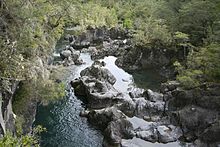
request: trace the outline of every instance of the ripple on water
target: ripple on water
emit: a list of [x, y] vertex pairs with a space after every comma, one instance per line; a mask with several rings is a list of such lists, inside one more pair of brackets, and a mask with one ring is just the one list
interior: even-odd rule
[[[76, 98], [76, 96], [69, 90], [67, 97], [60, 101], [56, 103], [50, 104], [47, 106], [39, 106], [36, 118], [35, 125], [41, 125], [47, 128], [47, 132], [42, 133], [41, 138], [41, 146], [44, 147], [102, 147], [102, 141], [103, 137], [100, 131], [97, 130], [87, 122], [86, 118], [81, 118], [79, 115], [80, 111], [84, 109], [81, 104], [82, 102]], [[91, 65], [92, 61], [89, 54], [82, 54], [81, 57], [87, 63], [80, 66], [75, 66], [69, 67], [68, 71], [71, 71], [64, 74], [66, 74], [64, 79], [68, 84], [70, 80], [79, 77], [81, 70]]]
[[[87, 122], [86, 118], [80, 118], [79, 113], [84, 109], [81, 104], [82, 102], [76, 98], [76, 96], [70, 91], [68, 95], [65, 99], [58, 102], [44, 107], [40, 106], [37, 113], [35, 124], [38, 125], [42, 125], [47, 128], [47, 132], [42, 133], [41, 137], [42, 139], [41, 147], [101, 147], [103, 137], [100, 131], [97, 130]], [[134, 86], [134, 82], [133, 77], [122, 69], [117, 67], [115, 64], [116, 57], [110, 56], [103, 59], [106, 64], [105, 68], [109, 69], [111, 73], [115, 76], [117, 80], [114, 87], [121, 92], [127, 93], [130, 88]], [[66, 73], [64, 79], [67, 83], [71, 80], [80, 76], [80, 71], [91, 65], [93, 62], [90, 57], [89, 53], [82, 53], [81, 57], [86, 64], [79, 66], [72, 66], [68, 68]], [[178, 146], [178, 143], [162, 144], [157, 143], [153, 144], [137, 138], [133, 138], [132, 140], [123, 140], [124, 144], [128, 145], [128, 147], [174, 147]], [[147, 82], [148, 79], [152, 80], [151, 75], [147, 76], [141, 73], [141, 74], [136, 76], [140, 76], [141, 82]], [[151, 86], [151, 81], [147, 83]]]

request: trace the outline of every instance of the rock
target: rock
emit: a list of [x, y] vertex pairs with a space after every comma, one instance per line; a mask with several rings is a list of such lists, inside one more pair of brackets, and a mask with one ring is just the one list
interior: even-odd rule
[[210, 143], [220, 142], [220, 122], [218, 119], [218, 121], [207, 128], [205, 129], [203, 133], [199, 135], [199, 139], [203, 141], [203, 142]]
[[80, 52], [78, 51], [74, 51], [76, 50], [72, 51], [71, 58], [72, 56], [72, 59], [74, 62], [78, 60], [80, 55]]
[[65, 50], [61, 52], [60, 55], [60, 56], [63, 60], [70, 57], [72, 53], [71, 52], [70, 50]]
[[95, 61], [92, 66], [85, 69], [81, 71], [80, 76], [81, 74], [81, 79], [74, 80], [70, 83], [74, 88], [75, 95], [79, 96], [83, 96], [81, 98], [86, 104], [89, 108], [102, 108], [116, 104], [124, 99], [122, 95], [112, 86], [116, 82], [116, 78], [109, 72], [109, 70], [103, 67], [103, 63], [99, 62], [100, 61]]
[[79, 59], [75, 61], [76, 66], [77, 65], [81, 65], [84, 64], [84, 61], [81, 59]]
[[157, 122], [161, 121], [161, 120], [160, 116], [143, 116], [143, 119], [146, 121], [150, 121]]
[[89, 115], [89, 111], [85, 110], [81, 111], [79, 115], [82, 117], [87, 117]]
[[75, 39], [76, 38], [72, 35], [68, 34], [65, 36], [64, 35], [64, 40], [66, 40], [70, 42], [70, 43], [74, 41]]
[[104, 130], [106, 129], [108, 125], [111, 121], [115, 121], [119, 119], [125, 118], [125, 115], [115, 107], [108, 107], [110, 108], [106, 108], [98, 110], [93, 110], [88, 113], [88, 121], [101, 129]]
[[134, 129], [134, 130], [138, 132], [139, 131], [146, 131], [150, 129], [154, 129], [156, 125], [157, 124], [153, 122], [149, 122], [135, 116], [131, 118], [127, 118], [127, 120], [131, 122]]
[[169, 127], [162, 125], [164, 126], [159, 126], [157, 127], [158, 137], [158, 141], [162, 143], [165, 143], [177, 141], [178, 138], [182, 135], [181, 130], [177, 128], [174, 126], [169, 126]]
[[179, 85], [180, 87], [180, 83], [176, 81], [169, 81], [165, 83], [163, 83], [161, 84], [160, 91], [162, 93], [166, 93], [166, 92], [175, 90]]
[[136, 135], [137, 137], [143, 139], [143, 140], [155, 143], [157, 140], [158, 142], [157, 130], [155, 129], [148, 129], [150, 130], [141, 131], [137, 132]]
[[158, 115], [162, 115], [164, 113], [165, 107], [165, 102], [158, 101], [154, 102], [153, 102], [146, 100], [144, 99], [146, 98], [134, 98], [134, 102], [136, 103], [136, 109], [135, 114], [138, 116], [142, 117], [147, 115], [149, 116]]
[[105, 81], [108, 82], [113, 85], [116, 81], [116, 78], [111, 73], [108, 69], [101, 67], [104, 65], [101, 62], [97, 61], [92, 65], [92, 66], [85, 69], [81, 71], [80, 75], [83, 76], [90, 76], [94, 77], [99, 80], [101, 81]]
[[219, 147], [220, 146], [220, 142], [211, 143], [207, 142], [209, 143], [205, 142], [200, 141], [202, 140], [196, 139], [198, 140], [194, 141], [193, 146], [196, 147]]
[[136, 88], [133, 89], [133, 90], [129, 92], [130, 97], [133, 98], [143, 97], [143, 95], [144, 89]]
[[179, 111], [179, 117], [181, 125], [191, 130], [200, 129], [205, 128], [214, 122], [217, 117], [217, 114], [215, 112], [211, 111], [195, 106], [188, 106]]
[[115, 121], [110, 122], [108, 126], [105, 131], [104, 135], [104, 139], [108, 141], [106, 142], [109, 142], [109, 144], [117, 145], [121, 145], [120, 144], [123, 138], [124, 139], [132, 139], [134, 137], [134, 133], [132, 125], [130, 122], [123, 118], [124, 119], [119, 119]]
[[205, 131], [206, 128], [213, 124], [217, 121], [218, 116], [217, 112], [209, 110], [193, 105], [189, 106], [187, 106], [173, 114], [171, 117], [172, 120], [174, 120], [181, 126], [184, 133], [184, 137], [189, 141], [193, 141], [200, 136], [201, 133]]
[[120, 67], [126, 70], [134, 70], [135, 68], [138, 69], [135, 67], [140, 67], [140, 64], [139, 59], [140, 59], [142, 55], [141, 51], [136, 48], [132, 47], [128, 47], [130, 48], [127, 48], [124, 52], [122, 56], [118, 56], [120, 57], [116, 60], [115, 64]]
[[130, 117], [133, 117], [135, 113], [136, 105], [132, 100], [128, 101], [130, 100], [122, 100], [120, 104], [117, 104], [117, 108], [125, 114]]
[[151, 91], [153, 90], [148, 89], [148, 90], [144, 92], [144, 96], [146, 96], [147, 100], [154, 102], [159, 101], [163, 101], [163, 94], [155, 92]]
[[87, 48], [84, 48], [80, 51], [83, 53], [89, 53], [93, 54], [93, 53], [97, 52], [97, 51], [96, 47], [93, 47], [91, 46]]
[[80, 50], [84, 48], [88, 48], [90, 46], [90, 42], [86, 40], [80, 41], [77, 40], [77, 41], [71, 43], [70, 45], [75, 49]]
[[88, 107], [93, 108], [102, 108], [113, 105], [114, 104], [121, 100], [118, 97], [119, 93], [118, 92], [111, 84], [104, 82], [100, 81], [93, 77], [84, 76], [80, 78], [80, 82], [78, 81], [72, 81], [71, 84], [72, 85], [76, 88], [74, 88], [75, 95], [79, 96], [83, 96], [80, 98], [86, 103]]

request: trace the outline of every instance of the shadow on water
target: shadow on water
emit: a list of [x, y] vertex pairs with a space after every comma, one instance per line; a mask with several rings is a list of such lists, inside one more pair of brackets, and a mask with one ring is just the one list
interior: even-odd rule
[[81, 101], [76, 98], [72, 92], [70, 92], [68, 96], [62, 100], [58, 102], [53, 104], [49, 104], [48, 106], [40, 106], [37, 113], [36, 120], [35, 124], [40, 125], [42, 125], [47, 128], [47, 132], [42, 133], [41, 138], [41, 146], [44, 147], [81, 147], [79, 146], [86, 147], [101, 147], [102, 145], [102, 138], [103, 138], [101, 133], [90, 125], [88, 123], [86, 119], [79, 116], [80, 111], [84, 109], [81, 104]]
[[[47, 132], [41, 133], [41, 146], [44, 147], [102, 147], [102, 141], [103, 137], [100, 131], [96, 129], [88, 123], [86, 119], [79, 116], [79, 113], [84, 109], [81, 101], [76, 98], [69, 85], [68, 88], [67, 96], [63, 99], [55, 103], [52, 103], [46, 106], [39, 106], [36, 117], [35, 125], [41, 125], [47, 128]], [[71, 66], [63, 70], [63, 76], [62, 80], [66, 82], [68, 86], [69, 81], [80, 76], [80, 71], [87, 67], [91, 65], [93, 61], [90, 58], [89, 54], [82, 54], [81, 57], [86, 63], [86, 64], [79, 66]]]
[[[86, 118], [79, 117], [79, 114], [84, 108], [81, 101], [76, 97], [69, 86], [68, 91], [66, 97], [58, 102], [52, 103], [46, 106], [39, 106], [36, 117], [35, 125], [41, 125], [47, 128], [47, 132], [43, 132], [41, 135], [41, 146], [44, 147], [102, 147], [102, 142], [103, 136], [101, 132], [93, 127], [88, 123]], [[127, 93], [129, 89], [135, 85], [138, 87], [146, 89], [148, 88], [154, 90], [159, 89], [160, 83], [166, 81], [156, 71], [152, 70], [136, 71], [131, 73], [131, 75], [115, 65], [115, 57], [110, 56], [103, 59], [106, 63], [105, 68], [108, 68], [112, 74], [116, 77], [117, 81], [114, 86], [119, 91]], [[68, 84], [71, 80], [80, 76], [80, 71], [91, 65], [93, 62], [90, 57], [89, 53], [81, 53], [81, 57], [86, 64], [78, 66], [73, 65], [67, 68], [62, 69], [62, 80]], [[179, 143], [161, 144], [157, 143], [155, 144], [138, 139], [135, 138], [131, 140], [125, 140], [130, 147], [134, 143], [140, 147], [171, 147], [178, 146]], [[60, 41], [57, 45], [57, 49], [61, 49], [65, 47], [65, 41]]]
[[133, 77], [134, 78], [134, 82], [137, 86], [138, 87], [145, 89], [150, 89], [154, 91], [158, 91], [160, 87], [160, 84], [166, 81], [166, 78], [161, 76], [156, 69], [146, 69], [144, 70], [139, 70], [130, 72], [130, 73]]

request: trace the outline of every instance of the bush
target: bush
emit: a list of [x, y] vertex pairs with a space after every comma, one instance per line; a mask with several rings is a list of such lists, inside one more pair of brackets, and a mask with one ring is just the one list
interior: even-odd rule
[[41, 146], [39, 144], [39, 134], [43, 132], [44, 131], [46, 131], [46, 129], [41, 126], [38, 126], [34, 128], [32, 134], [30, 135], [21, 135], [18, 137], [12, 135], [12, 133], [8, 132], [4, 135], [4, 137], [0, 139], [0, 147], [29, 147], [33, 146], [37, 147]]

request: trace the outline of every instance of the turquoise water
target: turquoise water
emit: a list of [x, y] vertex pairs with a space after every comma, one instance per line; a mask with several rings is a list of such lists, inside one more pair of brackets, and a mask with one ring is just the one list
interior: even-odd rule
[[71, 94], [70, 95], [65, 98], [65, 99], [54, 104], [51, 104], [45, 107], [39, 107], [36, 118], [36, 120], [35, 124], [42, 125], [47, 128], [47, 132], [42, 133], [41, 138], [41, 146], [44, 147], [101, 147], [102, 145], [102, 139], [103, 137], [100, 131], [96, 130], [95, 128], [88, 124], [86, 118], [83, 118], [79, 116], [80, 111], [84, 109], [81, 104], [81, 101], [77, 100], [78, 99]]
[[[39, 106], [36, 118], [35, 125], [41, 125], [47, 128], [47, 132], [42, 133], [41, 138], [41, 146], [44, 147], [102, 147], [103, 134], [97, 129], [92, 126], [88, 123], [86, 118], [79, 117], [79, 113], [84, 109], [82, 102], [73, 94], [72, 90], [68, 84], [71, 80], [80, 76], [80, 71], [91, 65], [93, 62], [90, 57], [89, 53], [81, 53], [81, 58], [87, 63], [79, 66], [74, 65], [66, 68], [62, 67], [62, 72], [63, 76], [61, 79], [67, 83], [67, 96], [62, 100], [55, 103], [44, 106]], [[109, 69], [112, 74], [116, 77], [117, 81], [114, 86], [118, 90], [125, 93], [132, 87], [133, 87], [135, 82], [138, 87], [145, 88], [157, 89], [160, 83], [163, 79], [154, 71], [137, 71], [131, 75], [119, 68], [114, 64], [116, 59], [115, 57], [110, 56], [103, 59], [106, 63], [105, 68]], [[144, 146], [149, 147], [153, 146], [158, 147], [171, 147], [178, 146], [178, 143], [164, 144], [153, 144], [139, 139], [135, 139], [129, 140], [123, 140], [128, 144], [132, 144], [137, 145], [141, 147]], [[60, 44], [60, 47], [65, 47]]]
[[[76, 98], [69, 85], [68, 88], [67, 96], [62, 100], [47, 106], [39, 106], [36, 118], [35, 125], [41, 125], [47, 128], [47, 132], [42, 133], [41, 138], [41, 146], [44, 147], [102, 147], [102, 141], [103, 137], [100, 131], [89, 124], [86, 119], [79, 116], [79, 114], [84, 108], [81, 101]], [[71, 80], [80, 76], [80, 71], [87, 67], [91, 65], [93, 61], [91, 59], [89, 54], [81, 54], [81, 58], [87, 63], [79, 66], [74, 65], [63, 69], [63, 76], [64, 77], [60, 78], [68, 84]]]

